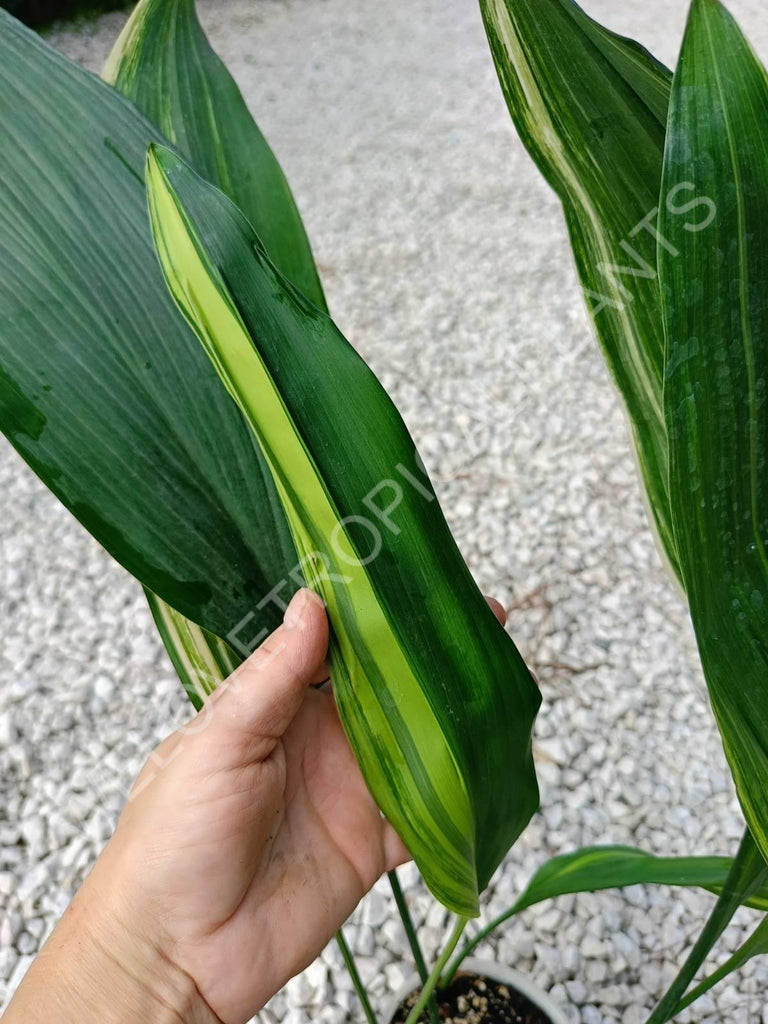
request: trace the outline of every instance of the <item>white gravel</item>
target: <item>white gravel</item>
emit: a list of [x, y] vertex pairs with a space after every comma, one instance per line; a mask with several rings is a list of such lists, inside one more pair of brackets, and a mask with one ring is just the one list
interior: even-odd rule
[[[684, 605], [662, 569], [646, 524], [623, 417], [590, 334], [573, 273], [559, 208], [513, 133], [498, 89], [474, 0], [312, 0], [203, 0], [200, 14], [283, 162], [305, 217], [336, 319], [388, 386], [421, 446], [462, 549], [483, 587], [513, 606], [510, 629], [541, 680], [544, 700], [536, 736], [543, 808], [500, 871], [486, 901], [486, 915], [505, 907], [547, 856], [592, 843], [621, 842], [666, 854], [734, 852], [742, 825], [703, 686]], [[89, 538], [3, 443], [0, 449], [1, 614], [5, 635], [0, 669], [0, 1002], [10, 994], [108, 836], [127, 786], [152, 746], [190, 714], [137, 587]], [[578, 1024], [641, 1024], [713, 900], [701, 893], [641, 887], [619, 893], [567, 897], [528, 911], [490, 944], [498, 958], [533, 974]], [[384, 884], [362, 905], [347, 932], [378, 1003], [410, 973], [406, 944]], [[361, 1019], [339, 957], [333, 946], [259, 1015], [264, 1024]], [[593, 0], [587, 8], [672, 62], [686, 9], [680, 1], [650, 0], [618, 10], [607, 0]], [[707, 1024], [762, 1023], [768, 970], [755, 962], [681, 1019]], [[54, 31], [53, 43], [92, 68], [99, 68], [123, 15]], [[402, 874], [430, 957], [444, 933], [445, 916], [407, 868]], [[768, 25], [756, 0], [731, 5], [764, 55], [768, 50]], [[744, 911], [718, 950], [721, 958], [743, 937], [751, 915]]]

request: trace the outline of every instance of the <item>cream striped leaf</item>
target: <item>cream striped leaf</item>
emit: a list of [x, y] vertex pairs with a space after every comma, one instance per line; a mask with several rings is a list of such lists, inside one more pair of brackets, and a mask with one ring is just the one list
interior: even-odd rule
[[653, 855], [633, 847], [604, 845], [584, 848], [552, 857], [539, 868], [515, 903], [486, 924], [466, 942], [460, 952], [454, 957], [444, 975], [446, 985], [465, 959], [498, 928], [509, 919], [542, 902], [568, 894], [591, 892], [637, 885], [661, 885], [704, 888], [719, 896], [726, 890], [730, 896], [736, 896], [736, 903], [762, 911], [768, 910], [768, 887], [764, 874], [757, 887], [752, 876], [747, 886], [738, 886], [741, 895], [733, 890], [735, 859], [718, 856], [669, 857]]
[[171, 151], [152, 147], [148, 161], [147, 182], [154, 238], [169, 288], [254, 433], [272, 473], [307, 579], [325, 600], [332, 628], [330, 665], [341, 717], [371, 791], [410, 849], [434, 895], [463, 917], [477, 914], [478, 895], [537, 806], [537, 793], [530, 748], [530, 728], [541, 698], [516, 649], [487, 606], [458, 552], [427, 480], [415, 461], [412, 441], [385, 391], [327, 317], [277, 273], [248, 222], [224, 195], [204, 182]]
[[[731, 210], [740, 179], [746, 182], [743, 223], [761, 225], [755, 205], [768, 184], [765, 146], [755, 147], [767, 118], [754, 65], [749, 100], [733, 86], [745, 81], [750, 52], [719, 3], [696, 2], [673, 95], [671, 130], [663, 166], [671, 75], [637, 44], [612, 34], [584, 14], [572, 0], [481, 0], [487, 31], [507, 103], [523, 142], [562, 200], [579, 271], [600, 342], [629, 413], [651, 509], [664, 549], [688, 595], [713, 703], [747, 818], [765, 857], [768, 713], [763, 652], [766, 621], [758, 606], [765, 583], [756, 557], [763, 525], [758, 473], [749, 470], [750, 431], [753, 457], [762, 459], [762, 371], [747, 346], [745, 363], [739, 364], [740, 346], [727, 338], [739, 316], [727, 303], [738, 258], [719, 254], [750, 248], [755, 264], [751, 297], [740, 310], [759, 321], [765, 307], [759, 295], [764, 274], [759, 249], [766, 232], [746, 233]], [[665, 1021], [741, 900], [765, 874], [764, 858], [754, 855], [732, 880], [680, 973], [651, 1020]], [[713, 228], [720, 193], [728, 198], [729, 218], [726, 228]], [[726, 98], [744, 106], [735, 118], [740, 127], [729, 134]], [[702, 44], [705, 24], [718, 40], [709, 52]], [[664, 348], [663, 280], [669, 351]], [[752, 844], [749, 830], [742, 841], [740, 857]], [[717, 85], [722, 61], [725, 87]]]
[[[272, 151], [250, 113], [232, 76], [213, 50], [197, 18], [194, 0], [140, 0], [112, 49], [102, 76], [139, 108], [167, 138], [174, 142], [202, 176], [220, 188], [240, 207], [256, 229], [273, 263], [317, 305], [325, 309], [325, 300], [306, 233], [288, 183]], [[189, 621], [155, 595], [147, 592], [148, 600], [169, 655], [195, 707], [241, 660], [226, 643]], [[290, 547], [290, 532], [283, 516], [268, 511], [263, 543], [272, 543], [273, 534], [281, 534], [284, 548]]]
[[210, 45], [197, 18], [194, 0], [140, 0], [120, 35], [106, 63], [102, 76], [136, 105], [162, 133], [179, 148], [199, 174], [228, 194], [251, 222], [279, 270], [315, 304], [325, 309], [325, 300], [305, 229], [284, 173], [249, 110], [234, 79]]
[[157, 628], [168, 654], [192, 704], [198, 711], [218, 686], [242, 663], [242, 659], [221, 639], [188, 619], [150, 591], [144, 590]]
[[[479, 0], [503, 95], [522, 141], [561, 200], [584, 295], [605, 360], [625, 403], [649, 503], [651, 518], [668, 561], [677, 573], [667, 490], [668, 458], [662, 398], [663, 348], [656, 256], [656, 224], [671, 73], [636, 43], [610, 32], [585, 14], [572, 0]], [[678, 207], [690, 196], [678, 196]]]

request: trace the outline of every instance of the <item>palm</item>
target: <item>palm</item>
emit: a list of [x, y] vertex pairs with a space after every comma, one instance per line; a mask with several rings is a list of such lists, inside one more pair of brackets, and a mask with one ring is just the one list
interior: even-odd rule
[[[342, 728], [331, 693], [328, 689], [310, 690], [291, 724], [266, 757], [246, 763], [231, 747], [231, 734], [213, 729], [194, 738], [195, 764], [181, 751], [146, 792], [152, 803], [153, 846], [163, 851], [164, 870], [152, 872], [153, 887], [175, 925], [176, 961], [195, 978], [201, 994], [223, 1022], [245, 1020], [274, 990], [313, 960], [382, 872], [403, 861], [408, 855], [370, 796]], [[172, 817], [165, 812], [162, 789], [177, 795]], [[179, 806], [178, 774], [185, 774], [184, 799]], [[216, 749], [225, 734], [229, 739], [228, 749]], [[210, 765], [228, 765], [223, 771], [211, 771]]]
[[[158, 940], [167, 957], [191, 977], [211, 1009], [224, 1024], [246, 1021], [269, 997], [316, 956], [382, 872], [405, 860], [408, 853], [371, 798], [344, 734], [330, 690], [314, 690], [308, 685], [324, 677], [324, 660], [328, 644], [328, 624], [322, 607], [311, 593], [305, 591], [297, 626], [285, 623], [217, 694], [192, 725], [163, 743], [137, 781], [138, 794], [127, 805], [100, 869], [108, 884], [115, 858], [119, 861], [117, 876], [128, 879], [130, 928], [162, 932]], [[503, 608], [492, 602], [495, 613], [504, 621]]]
[[[270, 757], [274, 829], [259, 863], [244, 864], [236, 879], [230, 878], [233, 899], [210, 912], [221, 920], [209, 920], [211, 925], [225, 923], [210, 935], [201, 951], [201, 968], [194, 973], [210, 1006], [227, 1020], [223, 1006], [248, 1008], [258, 1004], [263, 978], [254, 976], [253, 963], [257, 963], [272, 983], [280, 984], [309, 964], [335, 933], [379, 876], [407, 856], [389, 826], [384, 822], [365, 785], [339, 721], [330, 692], [311, 692], [297, 717]], [[252, 822], [242, 822], [247, 831], [263, 821], [260, 810], [251, 804]], [[206, 990], [203, 963], [207, 964], [210, 989]], [[226, 975], [223, 991], [216, 981]], [[242, 892], [242, 898], [234, 908], [231, 904]]]

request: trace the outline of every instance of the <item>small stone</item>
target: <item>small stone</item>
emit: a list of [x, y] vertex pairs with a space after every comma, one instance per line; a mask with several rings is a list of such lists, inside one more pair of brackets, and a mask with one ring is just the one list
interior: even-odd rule
[[0, 922], [0, 947], [4, 948], [13, 946], [21, 930], [22, 924], [20, 913], [13, 911], [9, 911]]
[[608, 1006], [617, 1006], [621, 1005], [624, 995], [621, 989], [616, 985], [610, 985], [602, 988], [599, 993], [600, 1002]]
[[364, 900], [361, 911], [361, 922], [369, 926], [374, 929], [381, 927], [384, 923], [388, 916], [388, 911], [387, 902], [383, 895], [376, 890], [372, 890]]
[[68, 817], [74, 821], [81, 822], [86, 819], [93, 808], [96, 798], [95, 794], [92, 789], [86, 789], [83, 793], [74, 792], [69, 795], [66, 801], [65, 808]]
[[293, 1009], [297, 1009], [309, 1006], [314, 1002], [316, 995], [316, 987], [309, 981], [305, 972], [289, 980], [285, 987], [285, 996], [288, 1007]]
[[111, 701], [115, 691], [115, 686], [113, 681], [107, 676], [102, 674], [97, 676], [94, 680], [93, 685], [93, 691], [95, 696], [104, 703]]
[[325, 963], [319, 957], [304, 971], [304, 975], [315, 993], [314, 1002], [323, 1003], [327, 1000], [328, 974], [328, 969]]
[[284, 989], [274, 995], [267, 1005], [270, 1013], [276, 1023], [283, 1021], [287, 1011], [285, 998]]
[[640, 983], [645, 991], [655, 997], [660, 996], [664, 988], [664, 984], [661, 972], [656, 964], [652, 963], [645, 963], [640, 970]]
[[399, 919], [388, 919], [383, 925], [379, 933], [380, 942], [392, 953], [400, 959], [406, 958], [410, 952], [410, 948], [402, 924]]
[[16, 947], [19, 953], [24, 954], [31, 954], [36, 952], [38, 948], [37, 940], [28, 932], [24, 930], [18, 937], [16, 941]]
[[43, 863], [38, 863], [27, 872], [23, 876], [16, 891], [16, 895], [19, 901], [23, 903], [41, 892], [49, 881], [49, 872], [47, 866]]
[[606, 980], [607, 974], [607, 966], [604, 961], [594, 960], [586, 964], [585, 973], [588, 981], [594, 984], [601, 984]]
[[448, 920], [448, 913], [444, 907], [436, 901], [433, 901], [426, 916], [425, 923], [426, 927], [438, 930], [445, 930]]
[[288, 1010], [283, 1019], [282, 1024], [308, 1024], [308, 1016], [298, 1008]]
[[67, 869], [73, 866], [83, 850], [87, 845], [86, 836], [79, 834], [69, 842], [61, 853], [59, 859], [61, 866]]
[[384, 982], [382, 968], [374, 957], [357, 957], [356, 961], [361, 980], [367, 988], [371, 986], [376, 978], [381, 977]]
[[0, 749], [11, 747], [15, 742], [17, 733], [10, 710], [6, 710], [0, 713]]
[[387, 984], [387, 988], [394, 993], [399, 993], [410, 980], [413, 976], [413, 970], [400, 963], [388, 964], [385, 968], [385, 973]]
[[599, 958], [604, 956], [606, 952], [606, 947], [604, 943], [590, 935], [586, 935], [581, 945], [581, 952], [585, 958]]
[[536, 921], [537, 928], [546, 933], [555, 933], [557, 930], [562, 920], [562, 913], [557, 907], [550, 907], [546, 913], [540, 915]]
[[357, 955], [373, 956], [376, 948], [376, 938], [372, 927], [368, 925], [362, 924], [358, 926], [356, 938], [354, 944], [354, 950]]
[[25, 955], [18, 958], [8, 980], [7, 990], [10, 996], [17, 989], [34, 960], [34, 955]]
[[581, 953], [577, 946], [573, 944], [569, 944], [563, 949], [562, 956], [562, 960], [563, 968], [570, 973], [575, 974], [581, 969], [582, 959]]
[[38, 940], [43, 936], [46, 927], [45, 922], [42, 918], [39, 917], [35, 918], [31, 918], [26, 921], [26, 929], [34, 938]]
[[322, 1008], [319, 1013], [317, 1019], [323, 1024], [345, 1024], [348, 1018], [347, 1011], [341, 1007], [336, 1005], [329, 1005]]
[[592, 1006], [586, 1006], [582, 1008], [582, 1020], [583, 1024], [604, 1024], [602, 1015], [598, 1009]]
[[8, 947], [0, 949], [0, 978], [4, 981], [10, 977], [17, 963], [18, 955], [15, 949]]
[[93, 843], [98, 848], [111, 837], [113, 829], [112, 824], [101, 808], [96, 808], [93, 814], [83, 822], [83, 829], [86, 835]]
[[28, 818], [21, 822], [20, 829], [20, 833], [29, 850], [30, 859], [37, 860], [41, 856], [45, 849], [46, 828], [44, 820], [40, 817]]
[[[534, 937], [529, 931], [525, 931], [512, 936], [508, 940], [516, 956], [521, 958], [528, 959], [532, 958], [534, 953]], [[510, 962], [514, 962], [514, 958], [510, 958]]]
[[576, 1003], [583, 1003], [587, 998], [588, 994], [587, 989], [583, 982], [579, 979], [575, 979], [570, 981], [566, 981], [564, 985], [569, 998]]
[[544, 739], [537, 741], [534, 748], [536, 753], [543, 759], [561, 766], [566, 765], [569, 760], [564, 741], [559, 737], [553, 737], [548, 739]]

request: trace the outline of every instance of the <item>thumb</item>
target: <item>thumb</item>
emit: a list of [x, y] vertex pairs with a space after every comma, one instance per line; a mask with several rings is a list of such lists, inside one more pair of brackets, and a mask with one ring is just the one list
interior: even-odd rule
[[283, 624], [219, 687], [207, 709], [211, 716], [208, 735], [217, 746], [222, 745], [240, 765], [263, 760], [271, 754], [277, 742], [287, 729], [303, 703], [309, 685], [316, 681], [327, 652], [329, 632], [322, 599], [310, 589], [301, 589], [292, 598], [284, 614]]

